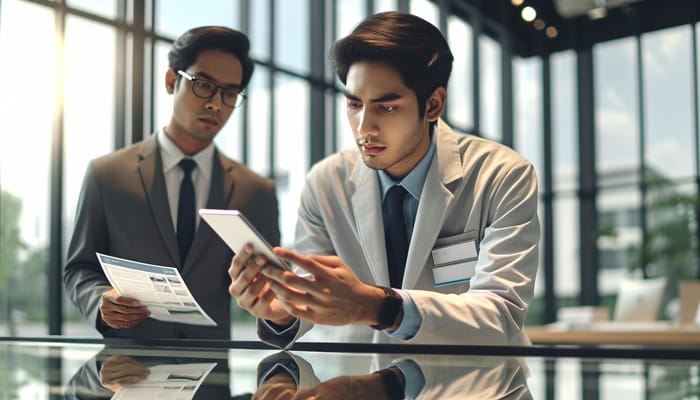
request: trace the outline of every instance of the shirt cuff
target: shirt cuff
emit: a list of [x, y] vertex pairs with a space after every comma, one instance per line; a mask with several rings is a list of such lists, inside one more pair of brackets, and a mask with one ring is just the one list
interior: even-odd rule
[[420, 367], [413, 361], [408, 359], [404, 359], [389, 366], [386, 368], [397, 367], [401, 371], [404, 376], [405, 381], [404, 394], [406, 399], [416, 399], [425, 386], [425, 378]]
[[401, 323], [397, 329], [393, 331], [389, 330], [384, 330], [389, 336], [405, 340], [409, 340], [415, 336], [422, 323], [422, 317], [411, 297], [405, 290], [400, 290], [394, 289], [401, 297], [403, 301], [402, 305], [403, 317]]

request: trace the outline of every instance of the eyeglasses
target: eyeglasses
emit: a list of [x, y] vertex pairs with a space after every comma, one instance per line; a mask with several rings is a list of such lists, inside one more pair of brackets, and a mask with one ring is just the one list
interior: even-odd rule
[[193, 94], [199, 98], [210, 99], [221, 89], [221, 97], [223, 104], [230, 108], [234, 108], [238, 107], [244, 103], [246, 96], [239, 87], [224, 87], [216, 85], [214, 82], [193, 76], [181, 70], [178, 70], [178, 74], [190, 81]]

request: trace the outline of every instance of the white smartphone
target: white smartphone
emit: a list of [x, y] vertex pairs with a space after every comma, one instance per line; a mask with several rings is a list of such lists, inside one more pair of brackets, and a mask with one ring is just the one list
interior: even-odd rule
[[266, 256], [270, 263], [285, 269], [290, 269], [289, 265], [283, 260], [277, 257], [273, 252], [271, 246], [245, 217], [240, 211], [236, 210], [212, 209], [200, 209], [199, 213], [202, 218], [236, 254], [242, 250], [246, 243], [251, 243], [254, 248], [254, 252], [261, 253]]

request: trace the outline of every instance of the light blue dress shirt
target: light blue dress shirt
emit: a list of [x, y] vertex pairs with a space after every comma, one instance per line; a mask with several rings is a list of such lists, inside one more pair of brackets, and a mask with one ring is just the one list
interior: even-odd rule
[[[407, 237], [411, 238], [416, 217], [419, 202], [423, 187], [435, 152], [436, 144], [433, 136], [431, 136], [431, 143], [429, 148], [425, 155], [413, 169], [399, 182], [394, 181], [385, 171], [381, 170], [377, 171], [381, 195], [382, 193], [382, 205], [384, 224], [386, 226], [387, 213], [384, 204], [385, 197], [389, 189], [396, 184], [403, 186], [409, 194], [404, 198], [403, 211], [404, 218], [407, 231]], [[397, 330], [393, 331], [387, 330], [388, 335], [406, 340], [412, 338], [419, 329], [422, 319], [416, 307], [409, 294], [403, 290], [396, 290], [403, 299], [403, 319]]]

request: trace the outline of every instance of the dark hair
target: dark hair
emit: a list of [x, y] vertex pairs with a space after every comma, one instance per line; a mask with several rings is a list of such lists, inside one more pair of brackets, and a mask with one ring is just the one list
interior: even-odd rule
[[432, 24], [414, 15], [398, 12], [385, 12], [370, 16], [358, 25], [351, 34], [337, 41], [331, 50], [330, 59], [341, 82], [345, 84], [349, 68], [354, 63], [360, 61], [373, 61], [386, 63], [399, 72], [404, 84], [414, 92], [418, 100], [419, 115], [423, 115], [427, 99], [439, 86], [446, 87], [452, 68], [453, 56], [445, 39], [439, 30]]
[[174, 70], [185, 70], [194, 64], [199, 54], [204, 50], [215, 49], [230, 53], [236, 57], [241, 62], [243, 74], [241, 84], [241, 88], [245, 88], [251, 79], [254, 67], [254, 63], [249, 54], [250, 44], [247, 36], [240, 32], [226, 27], [218, 26], [204, 26], [195, 28], [189, 30], [180, 36], [173, 44], [168, 54], [169, 67]]

